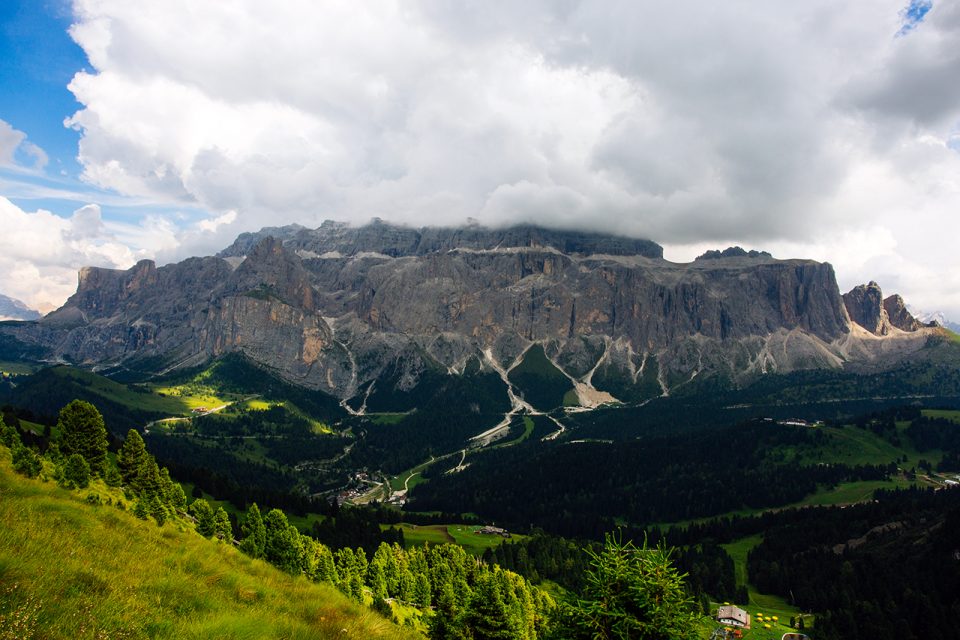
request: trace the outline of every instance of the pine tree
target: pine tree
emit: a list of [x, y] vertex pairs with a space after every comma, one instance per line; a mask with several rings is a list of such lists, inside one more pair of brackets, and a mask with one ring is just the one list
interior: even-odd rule
[[241, 533], [243, 537], [240, 547], [241, 551], [254, 558], [263, 558], [264, 552], [266, 533], [263, 520], [259, 509], [256, 503], [252, 503], [248, 510], [244, 521], [241, 526]]
[[486, 573], [481, 576], [476, 585], [464, 615], [464, 624], [469, 629], [474, 640], [509, 640], [521, 637], [519, 622], [507, 606], [499, 586], [497, 578], [492, 573]]
[[423, 608], [431, 607], [431, 597], [429, 580], [425, 574], [420, 573], [416, 575], [416, 580], [414, 588], [414, 603]]
[[277, 509], [271, 509], [264, 518], [265, 539], [264, 546], [264, 559], [280, 569], [296, 574], [300, 570], [298, 551], [290, 535], [290, 526], [284, 513]]
[[165, 506], [158, 496], [154, 495], [149, 500], [148, 509], [150, 514], [156, 521], [158, 525], [162, 527], [167, 520], [168, 514]]
[[171, 506], [177, 511], [182, 511], [186, 508], [187, 502], [187, 498], [182, 486], [178, 483], [173, 483], [170, 501]]
[[119, 487], [122, 483], [122, 478], [116, 466], [107, 462], [107, 467], [104, 476], [104, 480], [107, 485], [111, 487]]
[[174, 483], [171, 478], [169, 471], [166, 467], [159, 468], [159, 483], [161, 496], [163, 501], [168, 504], [171, 504], [174, 488]]
[[670, 559], [671, 552], [664, 547], [648, 548], [645, 544], [638, 548], [632, 542], [622, 543], [616, 536], [607, 535], [603, 550], [599, 553], [588, 552], [592, 558], [591, 567], [586, 574], [584, 590], [580, 597], [565, 604], [561, 611], [561, 635], [572, 639], [583, 638], [628, 638], [636, 640], [677, 640], [695, 637], [699, 617], [695, 600], [686, 593], [682, 576], [673, 566]]
[[142, 498], [137, 500], [133, 510], [133, 514], [138, 518], [145, 520], [149, 514], [149, 510], [145, 502]]
[[324, 545], [318, 544], [316, 548], [317, 560], [317, 567], [315, 580], [332, 584], [336, 584], [337, 576], [333, 555], [330, 549]]
[[117, 458], [117, 464], [119, 468], [123, 484], [131, 487], [138, 492], [143, 490], [139, 481], [139, 477], [143, 473], [149, 458], [144, 441], [138, 431], [134, 429], [130, 429], [125, 440], [119, 451]]
[[451, 586], [447, 583], [437, 595], [437, 605], [432, 616], [429, 620], [429, 630], [428, 637], [432, 640], [465, 640], [470, 637], [464, 627], [456, 597]]
[[74, 453], [68, 457], [61, 471], [61, 484], [66, 487], [86, 488], [89, 484], [91, 470], [85, 458], [78, 453]]
[[79, 400], [74, 400], [61, 409], [58, 421], [58, 428], [61, 434], [63, 453], [67, 455], [76, 453], [84, 457], [90, 467], [92, 473], [99, 475], [104, 473], [108, 447], [107, 432], [102, 416], [92, 404]]
[[214, 516], [214, 535], [219, 538], [229, 543], [233, 541], [232, 527], [229, 516], [222, 506], [218, 506]]
[[139, 477], [140, 491], [143, 495], [150, 497], [157, 496], [161, 501], [165, 501], [163, 486], [161, 479], [160, 470], [156, 462], [150, 455], [142, 468], [142, 472]]
[[214, 535], [215, 531], [214, 513], [208, 502], [201, 498], [194, 501], [190, 506], [189, 510], [195, 519], [196, 531], [203, 537], [208, 538]]
[[376, 557], [369, 563], [367, 575], [367, 584], [372, 591], [374, 598], [384, 599], [388, 597], [387, 586], [382, 562]]

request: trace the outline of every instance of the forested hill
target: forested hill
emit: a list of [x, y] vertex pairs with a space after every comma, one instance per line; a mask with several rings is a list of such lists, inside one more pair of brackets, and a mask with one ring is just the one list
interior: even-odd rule
[[[298, 531], [279, 508], [263, 514], [253, 502], [237, 527], [221, 506], [214, 509], [201, 497], [188, 504], [185, 492], [155, 460], [137, 431], [131, 429], [116, 453], [109, 451], [105, 421], [93, 405], [76, 399], [62, 409], [43, 454], [25, 443], [21, 427], [0, 423], [0, 638], [262, 638], [359, 638], [422, 637], [469, 640], [609, 637], [614, 628], [653, 630], [655, 637], [693, 637], [700, 616], [666, 548], [639, 548], [611, 537], [586, 573], [583, 592], [556, 600], [518, 574], [474, 559], [461, 546], [446, 544], [409, 548], [383, 543], [370, 555], [360, 546], [333, 549]], [[623, 583], [624, 588], [615, 603], [589, 585]]]

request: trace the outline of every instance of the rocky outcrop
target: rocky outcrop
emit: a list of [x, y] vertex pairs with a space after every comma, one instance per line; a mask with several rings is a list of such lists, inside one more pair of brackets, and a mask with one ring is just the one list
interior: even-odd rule
[[451, 229], [395, 227], [378, 221], [358, 229], [331, 222], [313, 230], [290, 226], [242, 236], [218, 257], [194, 258], [159, 268], [147, 260], [126, 271], [87, 268], [81, 271], [77, 293], [59, 310], [36, 323], [0, 326], [0, 332], [48, 356], [88, 364], [122, 364], [157, 371], [198, 364], [226, 353], [241, 352], [292, 381], [345, 398], [389, 384], [405, 393], [431, 371], [456, 375], [476, 366], [503, 371], [536, 342], [577, 389], [578, 395], [638, 400], [669, 392], [698, 377], [719, 376], [733, 383], [763, 373], [815, 367], [837, 367], [890, 352], [875, 344], [866, 349], [851, 334], [850, 318], [880, 337], [891, 324], [874, 282], [841, 297], [831, 265], [807, 260], [776, 260], [766, 253], [732, 248], [683, 265], [663, 260], [661, 247], [647, 240], [527, 227], [494, 230], [477, 227]]
[[697, 261], [733, 257], [744, 257], [755, 258], [764, 257], [768, 258], [772, 257], [770, 253], [763, 251], [752, 250], [748, 251], [738, 246], [733, 246], [721, 251], [719, 250], [708, 250], [696, 258]]
[[906, 304], [902, 297], [898, 294], [894, 294], [883, 300], [883, 308], [891, 325], [903, 331], [911, 332], [916, 331], [923, 326], [907, 309]]
[[893, 328], [908, 332], [915, 332], [924, 327], [907, 309], [906, 303], [900, 295], [894, 294], [884, 299], [880, 286], [872, 281], [865, 285], [860, 285], [843, 295], [844, 305], [851, 320], [874, 335], [883, 336], [890, 334]]
[[843, 295], [843, 302], [851, 320], [874, 335], [886, 335], [889, 331], [890, 324], [883, 303], [883, 298], [880, 286], [876, 282], [872, 281], [865, 285], [860, 285]]

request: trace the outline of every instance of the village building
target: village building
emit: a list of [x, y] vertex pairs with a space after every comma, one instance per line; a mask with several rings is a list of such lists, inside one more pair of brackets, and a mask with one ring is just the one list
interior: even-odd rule
[[717, 615], [717, 621], [722, 624], [750, 629], [751, 616], [744, 610], [732, 605], [723, 605], [718, 608]]

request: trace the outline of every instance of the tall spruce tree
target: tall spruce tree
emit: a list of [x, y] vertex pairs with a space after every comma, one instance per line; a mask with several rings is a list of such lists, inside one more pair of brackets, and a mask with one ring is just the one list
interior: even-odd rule
[[492, 573], [485, 573], [480, 576], [468, 603], [464, 618], [464, 624], [470, 631], [473, 640], [511, 640], [523, 637], [520, 621], [507, 605], [496, 576]]
[[266, 532], [263, 520], [257, 504], [253, 503], [249, 508], [243, 523], [241, 525], [241, 531], [243, 539], [240, 546], [241, 550], [248, 555], [255, 558], [262, 558], [264, 554], [264, 550], [266, 537]]
[[214, 535], [216, 531], [215, 527], [214, 512], [209, 503], [204, 499], [200, 498], [191, 503], [189, 510], [191, 514], [195, 519], [195, 524], [197, 532], [202, 536], [208, 538]]
[[118, 453], [117, 462], [123, 483], [137, 491], [141, 490], [138, 480], [141, 473], [146, 464], [149, 457], [143, 439], [138, 431], [134, 429], [130, 429]]
[[232, 527], [229, 516], [222, 506], [218, 506], [214, 514], [214, 535], [218, 538], [223, 540], [228, 543], [232, 542], [233, 538], [232, 531]]
[[264, 518], [265, 537], [264, 550], [264, 558], [274, 566], [293, 574], [300, 571], [298, 550], [290, 534], [290, 526], [284, 513], [277, 509], [271, 509]]
[[98, 410], [90, 403], [80, 400], [73, 400], [64, 407], [60, 412], [57, 425], [61, 434], [62, 442], [61, 448], [64, 454], [68, 455], [76, 453], [84, 457], [91, 468], [91, 472], [101, 476], [105, 472], [108, 446], [107, 433], [104, 421]]

